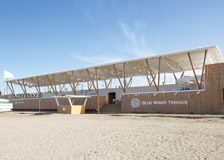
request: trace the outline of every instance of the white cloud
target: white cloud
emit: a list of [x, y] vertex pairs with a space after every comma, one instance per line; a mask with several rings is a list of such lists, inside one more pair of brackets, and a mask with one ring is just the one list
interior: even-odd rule
[[120, 25], [122, 32], [123, 32], [125, 37], [124, 41], [124, 45], [121, 47], [119, 48], [124, 52], [129, 53], [135, 55], [136, 57], [149, 56], [154, 54], [154, 52], [153, 52], [148, 48], [147, 43], [144, 36], [145, 33], [144, 33], [147, 27], [147, 25], [146, 24], [139, 21], [136, 21], [133, 28], [131, 29], [129, 25], [126, 23], [122, 21], [120, 21]]

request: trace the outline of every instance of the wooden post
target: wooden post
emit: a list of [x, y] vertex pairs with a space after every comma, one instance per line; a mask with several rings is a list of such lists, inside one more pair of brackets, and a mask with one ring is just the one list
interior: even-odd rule
[[148, 75], [147, 66], [146, 69], [146, 76], [149, 86], [151, 86], [151, 82], [152, 83], [149, 78]]
[[39, 90], [39, 97], [42, 97], [42, 95], [39, 82], [38, 77], [36, 77], [37, 82], [37, 86]]
[[[41, 96], [41, 91], [39, 89], [37, 84], [35, 83], [34, 78], [31, 78], [34, 85], [36, 89], [39, 96], [40, 98]], [[36, 78], [37, 80], [39, 79], [37, 78]]]
[[97, 94], [97, 89], [94, 83], [94, 81], [88, 69], [87, 68], [87, 72], [91, 81], [92, 81], [92, 84]]
[[98, 110], [98, 114], [100, 114], [100, 110], [99, 101], [99, 92], [98, 81], [98, 77], [97, 68], [95, 68], [96, 84], [97, 88], [97, 100]]
[[126, 83], [126, 74], [125, 67], [125, 63], [123, 63], [123, 72], [124, 76], [123, 74], [124, 78], [124, 93], [126, 93], [126, 86], [127, 88]]
[[6, 83], [12, 94], [15, 99], [16, 97], [16, 95], [13, 87], [12, 82], [11, 83], [10, 81], [11, 87], [10, 87], [7, 81]]
[[202, 71], [200, 84], [200, 88], [202, 88], [202, 84], [204, 72], [206, 60], [207, 53], [207, 49], [206, 48], [203, 62]]
[[175, 79], [176, 82], [177, 78], [174, 72], [173, 75]]
[[161, 61], [161, 57], [159, 57], [159, 61], [158, 72], [158, 88], [157, 86], [158, 90], [159, 92], [160, 82], [160, 67]]
[[120, 77], [118, 73], [117, 69], [113, 63], [113, 67], [116, 75], [119, 81], [123, 91], [125, 94], [125, 92], [124, 88], [120, 79]]
[[153, 76], [153, 73], [151, 69], [147, 59], [145, 60], [148, 68], [150, 72], [151, 78], [152, 76], [152, 81], [154, 84], [157, 91], [158, 91], [159, 88], [157, 86], [155, 80], [155, 76]]
[[109, 86], [107, 87], [111, 88], [112, 86], [112, 79], [110, 79], [109, 84]]
[[24, 80], [23, 81], [22, 79], [23, 83], [22, 85], [21, 83], [18, 79], [18, 82], [20, 86], [23, 91], [25, 96], [28, 97], [25, 85]]
[[150, 86], [152, 86], [153, 81], [155, 81], [157, 74], [154, 74], [153, 80], [151, 81]]
[[47, 74], [47, 78], [53, 91], [55, 94], [56, 96], [57, 94], [57, 90], [55, 90], [51, 81], [48, 75]]
[[184, 71], [183, 71], [180, 77], [181, 78], [185, 77], [184, 76]]
[[58, 95], [57, 90], [57, 86], [54, 74], [51, 76], [53, 76], [53, 80], [55, 89], [56, 95]]
[[104, 80], [105, 85], [105, 89], [108, 89], [108, 85], [106, 80]]
[[193, 71], [196, 82], [198, 86], [198, 89], [201, 89], [199, 84], [197, 76], [194, 68], [190, 54], [190, 52], [188, 52], [188, 55], [191, 66]]
[[76, 96], [77, 92], [77, 87], [79, 83], [80, 82], [76, 82], [76, 85], [75, 82], [75, 78], [74, 71], [72, 71], [72, 80], [74, 91], [73, 91]]
[[132, 75], [127, 85], [127, 89], [128, 88], [131, 86], [132, 82], [132, 80], [133, 76]]
[[75, 96], [76, 94], [76, 88], [73, 82], [72, 84], [71, 81], [68, 76], [66, 72], [64, 73], [67, 80]]

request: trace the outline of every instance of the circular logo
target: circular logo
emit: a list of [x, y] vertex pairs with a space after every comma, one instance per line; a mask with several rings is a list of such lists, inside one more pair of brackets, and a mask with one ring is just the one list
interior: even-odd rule
[[63, 107], [62, 110], [65, 111], [66, 111], [66, 107]]
[[140, 106], [140, 102], [141, 103], [139, 98], [134, 98], [131, 100], [131, 104], [132, 108], [138, 108]]

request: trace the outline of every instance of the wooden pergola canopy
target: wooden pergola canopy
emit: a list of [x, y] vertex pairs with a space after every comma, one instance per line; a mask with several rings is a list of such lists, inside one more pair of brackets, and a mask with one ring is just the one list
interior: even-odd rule
[[[84, 68], [65, 71], [46, 74], [39, 75], [35, 76], [16, 79], [5, 81], [8, 83], [17, 85], [21, 85], [25, 87], [34, 87], [38, 88], [47, 86], [51, 86], [52, 88], [56, 88], [56, 85], [67, 84], [73, 85], [74, 88], [77, 83], [83, 82], [87, 82], [102, 81], [110, 79], [125, 78], [130, 78], [138, 76], [154, 75], [164, 73], [171, 73], [182, 72], [194, 69], [195, 70], [203, 70], [204, 65], [210, 64], [219, 63], [223, 62], [223, 58], [220, 49], [216, 46], [209, 46], [211, 47], [206, 47], [188, 50], [171, 53], [158, 55], [136, 59], [101, 65]], [[204, 55], [206, 51], [206, 56]], [[190, 57], [190, 62], [188, 61]]]

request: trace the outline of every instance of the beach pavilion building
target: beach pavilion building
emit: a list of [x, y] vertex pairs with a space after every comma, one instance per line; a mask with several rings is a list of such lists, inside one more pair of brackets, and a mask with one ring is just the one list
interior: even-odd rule
[[[78, 69], [39, 75], [10, 80], [6, 82], [14, 98], [13, 107], [14, 110], [57, 110], [57, 105], [53, 96], [75, 95], [87, 95], [91, 96], [86, 105], [86, 110], [95, 110], [99, 112], [105, 110], [109, 105], [111, 113], [114, 107], [118, 107], [123, 112], [129, 113], [133, 112], [156, 113], [192, 113], [205, 114], [203, 113], [219, 114], [224, 113], [224, 65], [221, 50], [216, 46], [205, 47], [159, 55], [124, 61]], [[17, 98], [14, 88], [15, 85], [19, 85], [24, 93], [25, 98]], [[141, 84], [141, 79], [147, 80], [147, 85], [139, 86], [132, 86], [132, 80], [137, 78]], [[29, 97], [28, 88], [35, 88], [39, 97]], [[172, 75], [173, 80], [173, 84], [166, 84], [166, 75]], [[82, 99], [76, 99], [72, 103], [81, 103]], [[66, 91], [65, 86], [71, 87], [72, 92]], [[113, 81], [117, 81], [119, 84], [117, 87], [113, 86]], [[186, 76], [186, 72], [192, 72], [191, 76]], [[85, 84], [87, 89], [79, 88]], [[104, 84], [104, 88], [100, 87], [100, 84]], [[48, 88], [46, 92], [43, 92], [44, 88]]]

